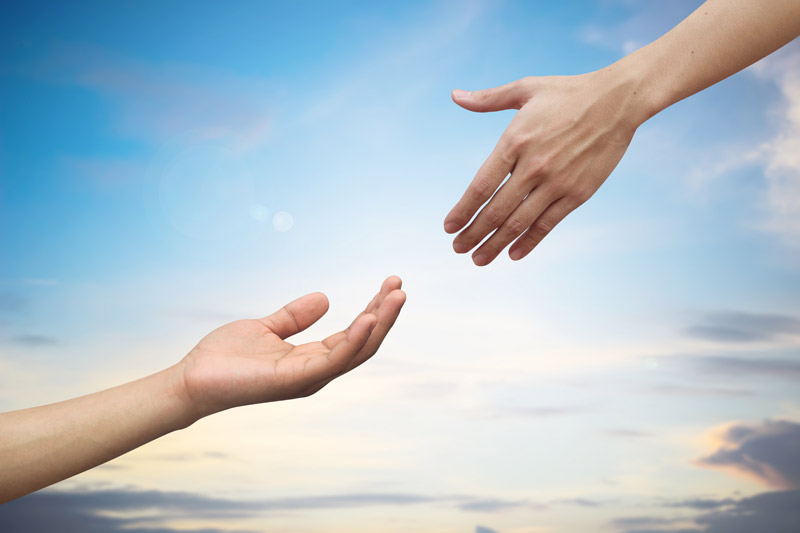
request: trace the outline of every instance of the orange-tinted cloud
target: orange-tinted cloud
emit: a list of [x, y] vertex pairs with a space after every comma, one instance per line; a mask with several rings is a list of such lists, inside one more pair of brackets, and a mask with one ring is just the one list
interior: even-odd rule
[[725, 428], [718, 436], [720, 442], [717, 450], [711, 454], [698, 460], [698, 464], [705, 467], [726, 469], [746, 476], [770, 487], [781, 489], [800, 489], [800, 424], [789, 420], [772, 420], [768, 419], [758, 424], [749, 425], [736, 423]]

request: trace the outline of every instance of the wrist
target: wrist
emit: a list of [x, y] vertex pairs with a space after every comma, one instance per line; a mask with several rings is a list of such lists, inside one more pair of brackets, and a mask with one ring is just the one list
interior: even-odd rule
[[180, 362], [168, 368], [160, 373], [162, 375], [163, 381], [161, 386], [166, 403], [170, 406], [169, 410], [172, 414], [174, 421], [174, 430], [184, 429], [192, 424], [204, 416], [197, 407], [196, 403], [192, 399], [187, 387], [186, 382], [185, 361], [181, 360]]
[[619, 98], [623, 105], [623, 110], [628, 119], [629, 124], [635, 129], [671, 104], [666, 85], [657, 73], [648, 68], [646, 46], [595, 73], [603, 78], [602, 83], [606, 84], [619, 94]]

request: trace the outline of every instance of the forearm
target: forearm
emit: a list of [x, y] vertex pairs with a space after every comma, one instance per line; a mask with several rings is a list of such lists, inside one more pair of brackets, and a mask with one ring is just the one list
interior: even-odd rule
[[636, 94], [632, 99], [636, 108], [634, 112], [640, 124], [667, 107], [712, 85], [743, 69], [788, 43], [800, 34], [800, 1], [794, 0], [708, 0], [677, 26], [659, 39], [622, 59], [607, 69], [608, 73], [625, 80]]
[[86, 396], [50, 405], [0, 414], [0, 503], [39, 489], [106, 462], [165, 434], [188, 426], [195, 421], [188, 409], [182, 390], [182, 373], [176, 366], [133, 382]]

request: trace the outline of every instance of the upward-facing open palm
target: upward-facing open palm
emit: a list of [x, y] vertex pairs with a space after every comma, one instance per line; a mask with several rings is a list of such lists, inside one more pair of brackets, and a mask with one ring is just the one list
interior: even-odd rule
[[363, 363], [375, 353], [396, 319], [405, 300], [405, 294], [400, 290], [401, 280], [394, 276], [384, 281], [380, 291], [349, 327], [322, 340], [295, 346], [285, 339], [306, 329], [322, 317], [328, 309], [328, 301], [324, 294], [314, 293], [301, 297], [266, 318], [236, 321], [220, 327], [201, 340], [184, 359], [185, 391], [199, 417], [236, 406], [302, 397], [315, 393], [333, 379]]

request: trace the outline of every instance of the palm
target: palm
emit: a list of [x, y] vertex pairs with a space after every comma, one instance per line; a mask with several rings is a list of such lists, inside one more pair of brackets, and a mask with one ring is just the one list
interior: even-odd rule
[[373, 355], [397, 317], [404, 300], [398, 277], [386, 279], [381, 290], [348, 329], [330, 336], [323, 340], [295, 346], [284, 339], [305, 329], [318, 320], [328, 310], [327, 298], [318, 293], [305, 296], [289, 304], [276, 313], [263, 319], [241, 320], [224, 325], [203, 338], [184, 360], [184, 376], [187, 393], [191, 402], [203, 415], [240, 405], [273, 401], [306, 396], [314, 393], [334, 378], [356, 367]]

